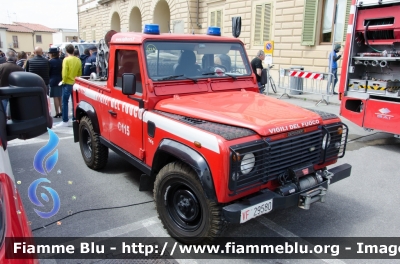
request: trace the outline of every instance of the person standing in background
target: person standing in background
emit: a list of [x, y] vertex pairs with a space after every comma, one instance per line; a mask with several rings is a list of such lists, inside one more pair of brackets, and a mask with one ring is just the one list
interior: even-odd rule
[[256, 57], [251, 61], [251, 66], [253, 71], [256, 76], [256, 78], [260, 93], [263, 93], [263, 86], [261, 83], [261, 76], [263, 67], [262, 62], [265, 58], [265, 54], [263, 50], [259, 50], [257, 53]]
[[22, 51], [18, 53], [18, 59], [16, 63], [18, 66], [23, 67], [25, 62], [27, 58], [27, 54], [23, 51]]
[[86, 76], [90, 76], [92, 72], [96, 73], [96, 69], [97, 53], [97, 47], [94, 45], [92, 45], [89, 49], [90, 57], [86, 59], [83, 75]]
[[82, 75], [82, 70], [81, 63], [80, 59], [73, 55], [74, 50], [74, 46], [72, 44], [68, 44], [65, 49], [68, 55], [63, 61], [62, 68], [62, 81], [63, 85], [62, 104], [62, 122], [54, 127], [68, 127], [69, 125], [68, 120], [69, 122], [68, 113], [68, 101], [72, 94], [72, 89], [75, 82], [75, 78]]
[[[23, 68], [19, 66], [16, 64], [17, 56], [15, 52], [9, 49], [6, 53], [6, 62], [0, 65], [0, 87], [10, 86], [9, 85], [9, 76], [12, 72], [19, 71], [23, 71]], [[6, 112], [9, 99], [4, 99], [3, 98], [2, 103], [4, 109], [4, 112]]]
[[52, 97], [54, 101], [54, 104], [56, 115], [53, 117], [56, 118], [62, 117], [61, 101], [62, 95], [62, 87], [58, 85], [62, 80], [62, 62], [60, 58], [59, 57], [59, 52], [58, 48], [50, 48], [48, 53], [49, 53], [51, 58], [49, 62], [50, 66], [49, 73], [49, 79], [50, 97]]
[[[34, 73], [40, 76], [44, 81], [47, 87], [48, 88], [49, 80], [49, 61], [42, 56], [43, 52], [42, 48], [36, 46], [35, 51], [35, 56], [31, 59], [27, 61], [25, 71], [28, 72]], [[47, 94], [49, 94], [49, 89], [48, 89], [47, 90]]]
[[335, 87], [338, 80], [337, 74], [338, 64], [337, 66], [337, 61], [341, 58], [341, 54], [339, 54], [339, 53], [341, 46], [340, 44], [336, 44], [334, 45], [334, 49], [329, 55], [329, 65], [330, 73], [332, 73], [333, 77], [332, 93], [336, 95], [337, 94], [339, 94], [335, 91]]
[[2, 64], [6, 62], [5, 54], [1, 51], [3, 50], [0, 50], [0, 64]]
[[80, 55], [80, 59], [82, 63], [82, 69], [84, 69], [86, 60], [90, 56], [89, 49], [85, 49], [84, 52], [84, 54]]

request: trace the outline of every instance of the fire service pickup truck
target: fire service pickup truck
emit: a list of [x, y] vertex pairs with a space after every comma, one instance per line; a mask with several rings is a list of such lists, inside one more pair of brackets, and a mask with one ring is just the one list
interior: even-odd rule
[[77, 121], [73, 123], [74, 141], [79, 143], [84, 162], [92, 169], [99, 170], [106, 166], [109, 148], [120, 155], [143, 172], [140, 181], [140, 190], [153, 190], [156, 207], [162, 223], [171, 236], [185, 243], [204, 243], [221, 234], [227, 223], [243, 223], [262, 214], [296, 205], [307, 210], [315, 202], [324, 202], [329, 185], [350, 176], [351, 166], [346, 164], [326, 169], [344, 155], [348, 131], [347, 127], [336, 115], [314, 110], [309, 110], [260, 94], [243, 43], [235, 38], [221, 37], [218, 28], [210, 28], [207, 35], [159, 34], [158, 25], [146, 25], [143, 33], [118, 33], [110, 31], [99, 44], [97, 73], [90, 76], [77, 78], [73, 89], [74, 113]]

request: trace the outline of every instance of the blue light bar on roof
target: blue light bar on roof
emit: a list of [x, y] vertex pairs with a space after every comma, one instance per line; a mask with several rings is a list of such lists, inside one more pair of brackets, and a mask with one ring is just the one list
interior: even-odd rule
[[218, 27], [208, 27], [207, 34], [207, 35], [220, 36], [221, 36], [221, 29]]
[[144, 33], [149, 34], [160, 34], [160, 32], [159, 25], [157, 24], [145, 24], [144, 31]]

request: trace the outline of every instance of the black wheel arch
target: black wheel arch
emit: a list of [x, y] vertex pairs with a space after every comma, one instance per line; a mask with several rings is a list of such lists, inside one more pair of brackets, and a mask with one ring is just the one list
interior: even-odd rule
[[217, 199], [211, 171], [206, 160], [200, 153], [193, 149], [179, 142], [169, 139], [163, 139], [158, 147], [153, 160], [151, 176], [155, 178], [156, 174], [167, 164], [174, 161], [180, 161], [190, 166], [195, 172], [198, 177], [207, 198], [217, 203]]
[[[80, 101], [77, 106], [76, 109], [75, 116], [76, 120], [80, 120], [83, 116], [88, 116], [91, 121], [95, 132], [100, 134], [100, 129], [97, 114], [94, 107], [89, 103], [85, 101]], [[79, 137], [78, 124], [75, 121], [74, 124], [73, 128], [74, 136], [74, 142], [78, 142], [79, 141]], [[75, 122], [76, 124], [76, 126], [75, 127]]]

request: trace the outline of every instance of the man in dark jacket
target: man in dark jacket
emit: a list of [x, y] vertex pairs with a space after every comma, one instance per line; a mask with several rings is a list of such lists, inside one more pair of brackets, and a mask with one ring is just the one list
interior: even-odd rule
[[90, 54], [89, 49], [85, 49], [84, 52], [85, 53], [79, 56], [81, 57], [79, 57], [82, 63], [82, 70], [84, 70], [86, 61], [90, 56]]
[[[26, 62], [26, 69], [25, 67], [26, 72], [29, 72], [34, 73], [40, 76], [44, 81], [47, 87], [48, 87], [49, 81], [49, 71], [50, 67], [49, 65], [49, 61], [42, 56], [43, 54], [42, 48], [36, 46], [35, 51], [35, 57], [34, 57]], [[50, 89], [47, 89], [47, 95], [49, 90]]]
[[90, 57], [86, 59], [85, 65], [83, 73], [83, 76], [90, 76], [91, 73], [96, 72], [97, 51], [97, 47], [95, 45], [91, 45], [93, 46], [89, 47]]
[[[17, 57], [15, 52], [9, 49], [6, 53], [6, 62], [0, 65], [0, 87], [10, 86], [9, 85], [9, 76], [12, 72], [19, 71], [23, 71], [23, 68], [17, 65], [16, 62]], [[7, 106], [9, 100], [7, 99], [3, 99], [2, 102], [4, 109], [5, 113], [6, 112]]]

